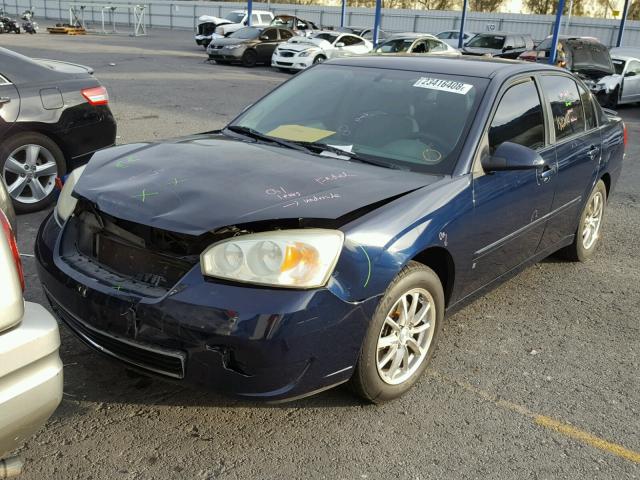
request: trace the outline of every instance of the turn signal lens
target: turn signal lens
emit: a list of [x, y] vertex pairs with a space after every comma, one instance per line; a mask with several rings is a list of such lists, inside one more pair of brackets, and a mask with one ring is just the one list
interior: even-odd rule
[[103, 86], [99, 86], [97, 87], [89, 88], [81, 90], [81, 93], [86, 100], [93, 106], [104, 105], [108, 105], [109, 99], [107, 89]]

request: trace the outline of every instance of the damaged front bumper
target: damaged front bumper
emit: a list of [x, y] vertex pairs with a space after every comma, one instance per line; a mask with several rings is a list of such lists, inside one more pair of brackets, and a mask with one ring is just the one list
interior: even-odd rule
[[62, 230], [51, 214], [41, 226], [37, 236], [35, 251], [40, 279], [56, 314], [89, 345], [136, 368], [167, 378], [203, 386], [225, 393], [274, 401], [298, 398], [333, 386], [350, 379], [370, 319], [377, 305], [379, 296], [357, 303], [347, 302], [325, 288], [304, 291], [243, 286], [207, 279], [201, 274], [199, 265], [195, 265], [175, 285], [162, 295], [146, 295], [115, 279], [96, 264], [79, 269], [67, 262], [60, 254]]

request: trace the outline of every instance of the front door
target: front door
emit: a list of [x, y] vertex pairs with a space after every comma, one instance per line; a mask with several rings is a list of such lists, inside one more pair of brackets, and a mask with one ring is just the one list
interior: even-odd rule
[[[258, 54], [258, 61], [262, 63], [270, 63], [273, 52], [278, 44], [278, 28], [267, 28], [260, 34], [261, 42], [256, 47]], [[262, 40], [264, 36], [265, 40]]]
[[473, 244], [472, 269], [468, 292], [469, 294], [516, 267], [534, 255], [544, 231], [546, 222], [545, 217], [550, 210], [554, 195], [556, 162], [554, 148], [549, 144], [545, 124], [545, 116], [536, 84], [533, 78], [526, 77], [520, 79], [503, 93], [496, 110], [485, 138], [482, 155], [491, 155], [501, 143], [508, 141], [520, 144], [537, 151], [546, 162], [546, 166], [537, 170], [508, 171], [485, 173], [478, 162], [474, 170], [473, 190], [474, 200], [473, 226], [469, 240]]
[[621, 100], [624, 102], [633, 102], [640, 101], [640, 62], [635, 60], [630, 60], [627, 64], [624, 72], [622, 92], [622, 96]]

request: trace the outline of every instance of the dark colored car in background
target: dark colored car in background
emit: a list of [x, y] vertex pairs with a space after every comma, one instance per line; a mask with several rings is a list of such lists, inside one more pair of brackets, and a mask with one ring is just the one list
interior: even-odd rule
[[239, 62], [246, 67], [252, 67], [259, 63], [265, 63], [270, 64], [272, 55], [278, 44], [286, 41], [294, 36], [293, 32], [287, 28], [277, 27], [245, 27], [233, 33], [229, 37], [213, 39], [207, 48], [209, 59], [221, 64]]
[[521, 54], [526, 51], [534, 49], [534, 43], [531, 35], [527, 34], [504, 32], [491, 32], [489, 33], [480, 33], [473, 37], [461, 50], [464, 55], [489, 56], [500, 58], [516, 59]]
[[87, 67], [53, 60], [33, 59], [0, 47], [0, 170], [18, 213], [32, 212], [44, 208], [53, 201], [55, 194], [55, 179], [85, 163], [96, 150], [114, 145], [116, 137], [116, 122], [109, 108], [107, 91], [93, 75], [93, 71]]
[[[557, 65], [570, 71], [582, 79], [603, 106], [610, 107], [614, 106], [618, 91], [614, 88], [602, 88], [599, 84], [603, 78], [613, 75], [615, 71], [608, 48], [594, 37], [559, 36], [557, 50], [556, 61]], [[538, 45], [535, 50], [525, 52], [518, 59], [542, 63], [548, 63], [553, 39], [550, 35]]]
[[583, 261], [593, 256], [599, 244], [606, 203], [620, 175], [627, 134], [620, 117], [605, 113], [579, 79], [562, 69], [530, 63], [463, 57], [372, 56], [334, 59], [312, 67], [282, 85], [246, 110], [222, 130], [165, 142], [123, 145], [97, 153], [83, 170], [73, 171], [63, 188], [56, 209], [40, 226], [35, 249], [39, 277], [55, 312], [86, 343], [141, 370], [253, 399], [282, 400], [308, 395], [348, 381], [362, 397], [375, 403], [400, 396], [421, 377], [433, 353], [446, 311], [452, 312], [537, 261], [561, 249], [568, 259]]
[[291, 15], [276, 15], [272, 21], [270, 26], [285, 28], [291, 30], [295, 35], [306, 36], [320, 30], [313, 22]]

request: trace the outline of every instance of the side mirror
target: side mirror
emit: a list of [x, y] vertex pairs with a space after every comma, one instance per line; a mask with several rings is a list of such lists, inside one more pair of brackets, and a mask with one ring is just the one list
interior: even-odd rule
[[260, 40], [265, 41], [269, 40], [269, 37], [266, 35], [261, 35], [259, 38]]
[[342, 42], [338, 42], [336, 45], [336, 48], [342, 48], [346, 45]]
[[510, 45], [506, 46], [502, 49], [503, 52], [510, 51], [514, 49], [514, 47]]
[[636, 76], [636, 73], [633, 71], [630, 71], [626, 72], [624, 76], [627, 77], [632, 77]]
[[510, 142], [504, 142], [498, 146], [493, 155], [486, 156], [481, 162], [483, 168], [487, 173], [492, 172], [514, 170], [522, 170], [537, 169], [543, 167], [545, 163], [544, 159], [535, 151], [527, 147]]

